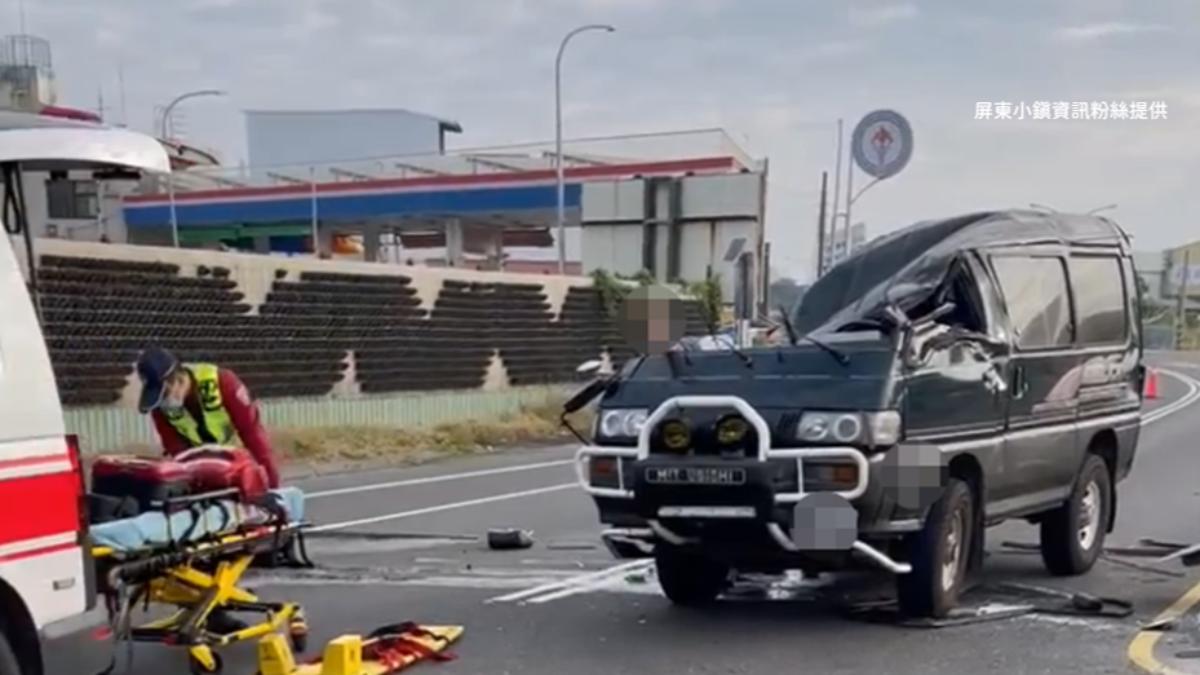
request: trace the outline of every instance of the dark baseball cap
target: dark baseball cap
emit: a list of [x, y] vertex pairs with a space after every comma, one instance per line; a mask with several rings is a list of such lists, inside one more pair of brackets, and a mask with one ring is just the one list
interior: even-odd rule
[[179, 362], [175, 355], [165, 349], [158, 347], [151, 347], [144, 350], [139, 356], [137, 363], [137, 372], [142, 382], [143, 386], [139, 401], [139, 409], [141, 413], [147, 413], [155, 409], [160, 405], [164, 395], [165, 382], [178, 368]]

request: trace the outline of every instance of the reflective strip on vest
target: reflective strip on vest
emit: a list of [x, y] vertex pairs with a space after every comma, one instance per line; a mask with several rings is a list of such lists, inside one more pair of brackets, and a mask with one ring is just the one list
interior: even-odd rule
[[[203, 363], [184, 365], [192, 377], [198, 399], [202, 410], [204, 427], [218, 445], [229, 445], [236, 435], [232, 420], [224, 406], [220, 390], [218, 366]], [[185, 407], [173, 414], [164, 413], [166, 420], [181, 436], [194, 446], [204, 445], [206, 441], [201, 437], [199, 424]]]

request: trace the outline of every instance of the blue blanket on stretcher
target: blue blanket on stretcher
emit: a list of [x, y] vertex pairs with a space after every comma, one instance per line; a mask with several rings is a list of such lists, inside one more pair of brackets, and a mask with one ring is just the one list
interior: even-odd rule
[[[134, 517], [91, 526], [91, 536], [94, 544], [125, 552], [156, 549], [172, 544], [181, 544], [200, 540], [211, 536], [234, 531], [240, 526], [269, 522], [270, 514], [264, 509], [247, 505], [233, 500], [222, 500], [205, 508], [176, 511], [169, 516], [160, 511], [147, 512]], [[269, 492], [287, 512], [289, 522], [301, 522], [304, 517], [304, 494], [299, 488], [287, 487]]]

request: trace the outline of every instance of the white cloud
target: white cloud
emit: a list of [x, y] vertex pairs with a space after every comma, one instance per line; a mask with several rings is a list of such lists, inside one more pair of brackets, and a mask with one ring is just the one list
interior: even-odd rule
[[910, 3], [895, 4], [870, 7], [852, 7], [849, 12], [850, 23], [862, 27], [882, 26], [914, 18], [918, 15], [919, 11], [915, 5]]
[[817, 44], [801, 50], [801, 53], [810, 58], [833, 57], [846, 56], [866, 51], [868, 44], [863, 40], [834, 40]]
[[1167, 27], [1154, 24], [1139, 24], [1124, 22], [1100, 22], [1059, 28], [1053, 33], [1057, 39], [1067, 42], [1091, 42], [1115, 36], [1166, 31]]
[[1121, 93], [1117, 100], [1138, 101], [1162, 101], [1168, 104], [1168, 115], [1170, 115], [1170, 109], [1176, 107], [1200, 109], [1200, 88], [1180, 85], [1181, 86], [1166, 86], [1131, 89]]
[[240, 0], [192, 0], [188, 4], [188, 10], [195, 11], [202, 11], [216, 9], [224, 9], [232, 7], [237, 4]]

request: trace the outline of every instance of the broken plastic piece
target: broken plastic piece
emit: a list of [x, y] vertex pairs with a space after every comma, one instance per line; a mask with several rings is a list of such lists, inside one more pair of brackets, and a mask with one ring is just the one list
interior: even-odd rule
[[1175, 630], [1176, 625], [1176, 620], [1171, 618], [1164, 618], [1151, 621], [1141, 625], [1140, 630], [1147, 631], [1155, 631], [1163, 632]]
[[488, 531], [487, 539], [489, 548], [495, 550], [506, 550], [525, 549], [530, 548], [533, 544], [532, 531], [519, 530], [515, 529], [493, 529]]

